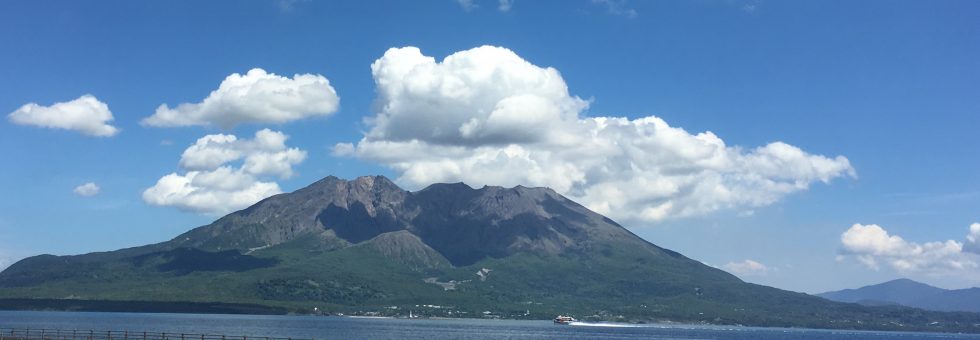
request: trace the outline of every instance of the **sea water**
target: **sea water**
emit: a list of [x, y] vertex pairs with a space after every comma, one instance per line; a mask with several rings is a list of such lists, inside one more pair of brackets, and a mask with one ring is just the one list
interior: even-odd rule
[[978, 335], [927, 333], [855, 331], [692, 325], [649, 325], [575, 323], [571, 325], [556, 325], [548, 321], [491, 320], [467, 319], [407, 319], [294, 316], [127, 313], [0, 311], [0, 328], [15, 328], [79, 330], [114, 330], [136, 332], [154, 332], [233, 335], [329, 339], [612, 339], [980, 339]]

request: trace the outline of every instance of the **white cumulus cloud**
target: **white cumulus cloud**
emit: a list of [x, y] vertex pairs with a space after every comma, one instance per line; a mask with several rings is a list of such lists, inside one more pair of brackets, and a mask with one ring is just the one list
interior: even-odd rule
[[13, 123], [21, 125], [31, 125], [41, 127], [63, 129], [76, 131], [86, 135], [100, 137], [109, 137], [117, 134], [119, 129], [109, 124], [114, 118], [107, 105], [91, 95], [87, 94], [71, 101], [56, 103], [50, 106], [43, 106], [36, 103], [28, 103], [8, 115], [8, 119]]
[[465, 182], [471, 185], [526, 185], [551, 187], [598, 212], [617, 219], [650, 222], [676, 217], [702, 215], [723, 209], [767, 206], [794, 192], [804, 191], [814, 182], [827, 183], [836, 178], [856, 175], [848, 160], [844, 156], [829, 157], [811, 154], [781, 141], [750, 149], [728, 145], [711, 131], [692, 134], [655, 116], [636, 118], [583, 116], [590, 102], [569, 94], [567, 86], [557, 69], [533, 65], [506, 48], [485, 46], [455, 53], [438, 62], [414, 47], [392, 48], [371, 65], [377, 88], [377, 114], [366, 121], [370, 128], [359, 142], [337, 144], [333, 152], [383, 164], [397, 171], [401, 183], [416, 188], [435, 182]]
[[252, 139], [241, 139], [233, 135], [223, 134], [213, 134], [202, 137], [184, 151], [179, 162], [184, 174], [172, 173], [161, 177], [156, 184], [143, 192], [144, 201], [153, 205], [175, 207], [182, 210], [217, 215], [223, 214], [244, 208], [272, 195], [282, 193], [279, 185], [271, 179], [277, 178], [286, 179], [293, 175], [293, 167], [306, 159], [306, 152], [297, 148], [289, 148], [286, 144], [287, 136], [280, 132], [265, 129], [257, 131]]
[[225, 78], [216, 90], [212, 91], [207, 98], [198, 103], [184, 103], [171, 108], [165, 104], [159, 106], [153, 115], [142, 120], [141, 124], [150, 126], [163, 127], [192, 126], [197, 125], [229, 128], [242, 123], [285, 123], [309, 117], [329, 115], [337, 111], [339, 104], [339, 97], [325, 76], [310, 74], [297, 74], [291, 78], [269, 73], [262, 69], [256, 67], [243, 75], [235, 73]]
[[721, 267], [723, 269], [739, 277], [754, 276], [764, 276], [770, 271], [769, 267], [756, 261], [749, 259], [739, 262], [730, 262]]
[[89, 197], [94, 196], [100, 193], [101, 189], [96, 183], [92, 182], [88, 182], [78, 186], [73, 189], [73, 193], [77, 195], [85, 197]]
[[[964, 243], [954, 240], [938, 241], [922, 243], [910, 242], [897, 235], [891, 235], [881, 226], [874, 224], [867, 225], [855, 224], [841, 235], [841, 251], [842, 259], [853, 257], [866, 266], [875, 270], [879, 270], [882, 264], [904, 273], [934, 273], [948, 271], [954, 272], [979, 268], [974, 255], [964, 251]], [[971, 236], [976, 236], [971, 225]]]

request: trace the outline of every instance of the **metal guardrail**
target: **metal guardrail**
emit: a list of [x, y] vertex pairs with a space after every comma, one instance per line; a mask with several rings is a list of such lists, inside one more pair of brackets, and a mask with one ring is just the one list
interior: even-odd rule
[[0, 328], [0, 340], [316, 340], [312, 338], [273, 337], [251, 336], [238, 336], [207, 334], [176, 333], [166, 332], [126, 331], [73, 330], [54, 329]]

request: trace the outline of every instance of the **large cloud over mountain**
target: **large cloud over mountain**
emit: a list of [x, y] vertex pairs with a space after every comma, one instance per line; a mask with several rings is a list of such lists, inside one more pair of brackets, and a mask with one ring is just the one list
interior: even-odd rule
[[143, 200], [150, 204], [162, 206], [172, 206], [182, 210], [218, 215], [244, 208], [272, 195], [282, 192], [276, 181], [262, 180], [269, 177], [288, 178], [292, 176], [292, 166], [301, 163], [306, 157], [306, 152], [297, 148], [288, 148], [285, 143], [288, 137], [280, 132], [264, 129], [257, 132], [253, 139], [240, 139], [233, 135], [215, 134], [202, 137], [184, 151], [180, 160], [180, 166], [186, 171], [182, 174], [172, 173], [159, 179], [156, 184], [143, 192]]
[[555, 68], [535, 66], [506, 48], [484, 46], [452, 54], [439, 63], [415, 47], [391, 48], [371, 66], [377, 88], [376, 115], [366, 120], [370, 129], [357, 144], [344, 143], [334, 146], [334, 153], [380, 163], [399, 171], [399, 181], [413, 188], [434, 182], [463, 181], [470, 184], [548, 186], [579, 201], [598, 212], [620, 219], [640, 221], [659, 221], [666, 218], [699, 215], [727, 208], [748, 209], [772, 204], [788, 194], [805, 190], [814, 182], [828, 182], [841, 176], [854, 176], [854, 170], [844, 156], [828, 157], [810, 154], [794, 146], [779, 141], [752, 149], [730, 146], [710, 131], [692, 134], [655, 116], [636, 118], [583, 116], [590, 102], [570, 94], [562, 77]]
[[195, 125], [214, 126], [229, 128], [242, 123], [283, 123], [314, 116], [326, 116], [337, 111], [339, 104], [337, 93], [324, 76], [311, 74], [297, 74], [291, 78], [269, 73], [262, 69], [255, 68], [242, 75], [235, 72], [224, 79], [216, 90], [199, 103], [183, 103], [172, 108], [164, 104], [159, 106], [153, 115], [142, 120], [143, 125], [162, 127], [191, 126]]

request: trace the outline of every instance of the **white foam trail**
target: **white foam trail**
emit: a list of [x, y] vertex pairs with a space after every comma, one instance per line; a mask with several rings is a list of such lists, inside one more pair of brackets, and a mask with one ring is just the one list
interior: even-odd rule
[[600, 327], [623, 327], [627, 328], [646, 327], [642, 325], [626, 324], [616, 323], [601, 323], [579, 322], [570, 322], [569, 325], [572, 326]]

